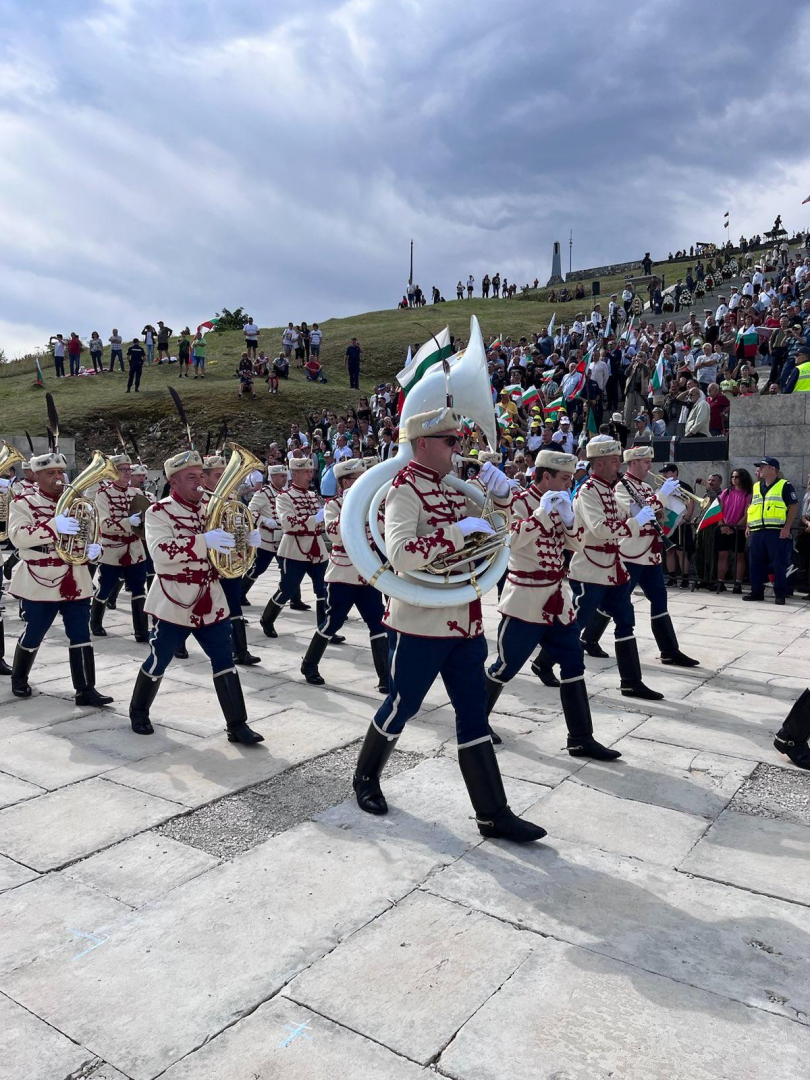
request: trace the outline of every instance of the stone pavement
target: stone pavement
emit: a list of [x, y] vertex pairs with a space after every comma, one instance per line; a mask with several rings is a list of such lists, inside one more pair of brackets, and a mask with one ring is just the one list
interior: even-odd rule
[[[274, 586], [274, 571], [254, 590], [249, 637], [263, 664], [242, 672], [251, 723], [267, 737], [258, 748], [227, 743], [205, 660], [193, 641], [188, 662], [173, 662], [154, 706], [155, 736], [133, 736], [125, 712], [142, 648], [128, 637], [128, 601], [106, 619], [111, 636], [97, 643], [98, 685], [117, 699], [108, 710], [77, 709], [72, 705], [65, 640], [56, 632], [40, 652], [33, 674], [36, 697], [19, 702], [0, 684], [0, 1080], [277, 1080], [409, 1080], [434, 1074], [465, 1080], [752, 1080], [805, 1078], [810, 1048], [810, 775], [793, 768], [771, 748], [772, 734], [808, 680], [810, 605], [743, 605], [736, 596], [670, 591], [670, 605], [684, 649], [703, 660], [699, 669], [673, 670], [657, 663], [645, 600], [636, 605], [644, 678], [667, 696], [656, 704], [620, 698], [614, 662], [588, 660], [588, 683], [598, 738], [623, 750], [618, 764], [591, 763], [567, 757], [558, 694], [523, 674], [502, 694], [493, 723], [505, 739], [498, 753], [512, 807], [548, 828], [548, 841], [524, 848], [479, 838], [455, 759], [453, 718], [443, 686], [435, 686], [395, 752], [384, 785], [392, 812], [382, 820], [360, 814], [350, 795], [350, 774], [358, 743], [378, 702], [365, 628], [351, 620], [345, 645], [330, 648], [321, 667], [328, 687], [307, 687], [297, 669], [314, 624], [311, 613], [284, 613], [272, 643], [257, 630], [259, 607]], [[490, 642], [498, 622], [492, 595], [484, 602]], [[18, 631], [14, 602], [6, 598], [7, 639]]]

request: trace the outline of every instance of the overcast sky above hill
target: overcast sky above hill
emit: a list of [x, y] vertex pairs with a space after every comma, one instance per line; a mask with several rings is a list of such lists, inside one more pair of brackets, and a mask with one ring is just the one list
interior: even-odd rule
[[297, 0], [293, 3], [231, 0], [0, 0], [3, 34], [0, 46], [0, 226], [0, 344], [11, 357], [61, 331], [109, 335], [113, 324], [132, 337], [146, 321], [193, 326], [222, 306], [244, 305], [264, 325], [318, 319], [395, 305], [407, 281], [409, 240], [415, 239], [416, 279], [427, 292], [435, 282], [450, 299], [457, 278], [497, 271], [518, 282], [549, 276], [552, 240], [560, 239], [567, 269], [569, 228], [574, 230], [574, 268], [666, 252], [694, 241], [722, 239], [722, 213], [730, 209], [733, 238], [769, 227], [779, 211], [790, 229], [810, 227], [808, 148], [810, 11], [793, 0], [757, 4], [651, 0], [618, 8], [593, 0], [573, 4], [551, 0]]

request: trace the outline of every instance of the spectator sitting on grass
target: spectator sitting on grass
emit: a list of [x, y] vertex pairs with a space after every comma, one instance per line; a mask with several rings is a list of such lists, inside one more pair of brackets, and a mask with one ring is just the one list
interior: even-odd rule
[[243, 397], [246, 391], [250, 393], [253, 398], [257, 397], [253, 387], [253, 364], [247, 352], [243, 352], [237, 372], [240, 382], [240, 386], [238, 396]]
[[278, 378], [288, 379], [289, 373], [289, 359], [283, 352], [277, 356], [273, 362], [273, 371], [278, 380]]
[[323, 373], [323, 369], [318, 359], [312, 354], [304, 366], [307, 380], [317, 382], [326, 383], [327, 380]]

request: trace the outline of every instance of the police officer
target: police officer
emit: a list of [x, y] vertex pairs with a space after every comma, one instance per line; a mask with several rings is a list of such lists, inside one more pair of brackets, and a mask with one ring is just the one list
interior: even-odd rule
[[810, 392], [810, 348], [799, 348], [795, 358], [795, 367], [788, 377], [785, 387], [785, 393], [802, 392]]
[[747, 513], [746, 535], [749, 539], [749, 572], [751, 591], [743, 597], [743, 601], [763, 601], [766, 569], [769, 562], [774, 575], [775, 604], [784, 605], [788, 593], [787, 572], [792, 556], [791, 528], [798, 512], [798, 498], [793, 486], [779, 476], [780, 464], [777, 458], [767, 456], [756, 462], [756, 477], [752, 498]]

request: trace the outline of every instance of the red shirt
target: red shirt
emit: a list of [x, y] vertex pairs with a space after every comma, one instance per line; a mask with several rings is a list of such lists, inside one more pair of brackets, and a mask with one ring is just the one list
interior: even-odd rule
[[707, 400], [710, 410], [710, 429], [724, 430], [724, 420], [723, 413], [728, 408], [730, 403], [728, 398], [720, 391], [714, 398], [707, 396]]
[[67, 343], [67, 350], [69, 355], [79, 355], [82, 348], [81, 340], [77, 338], [70, 338]]

